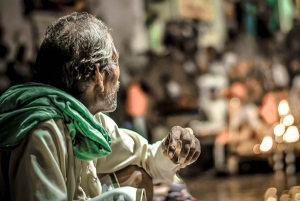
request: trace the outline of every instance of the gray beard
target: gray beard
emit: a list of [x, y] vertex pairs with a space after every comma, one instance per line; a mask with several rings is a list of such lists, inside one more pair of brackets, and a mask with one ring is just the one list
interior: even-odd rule
[[113, 92], [115, 93], [112, 93], [106, 96], [104, 100], [105, 101], [105, 105], [109, 106], [108, 109], [108, 110], [112, 112], [113, 111], [116, 109], [117, 105], [117, 92]]
[[116, 87], [114, 89], [112, 93], [105, 95], [106, 94], [102, 94], [102, 96], [100, 96], [96, 97], [102, 99], [103, 104], [104, 102], [104, 107], [106, 108], [102, 108], [102, 112], [112, 112], [116, 110], [117, 104], [117, 95], [119, 88], [119, 82]]

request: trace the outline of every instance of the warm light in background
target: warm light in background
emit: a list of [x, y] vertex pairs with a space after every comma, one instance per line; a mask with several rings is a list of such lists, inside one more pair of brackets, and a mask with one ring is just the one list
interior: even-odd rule
[[285, 125], [284, 125], [280, 123], [278, 123], [278, 124], [274, 126], [274, 135], [277, 136], [282, 136], [284, 134], [285, 130]]
[[270, 151], [273, 145], [273, 139], [269, 136], [265, 136], [267, 137], [264, 137], [261, 144], [260, 145], [260, 151], [265, 152]]
[[284, 115], [288, 114], [289, 110], [290, 110], [288, 102], [285, 100], [281, 100], [283, 101], [280, 101], [278, 108], [279, 115], [283, 116]]
[[287, 128], [286, 132], [283, 137], [283, 140], [288, 143], [290, 143], [295, 142], [299, 140], [299, 132], [296, 126], [291, 126]]
[[284, 117], [283, 118], [282, 122], [285, 126], [289, 126], [293, 124], [294, 123], [294, 119], [293, 115], [290, 114]]
[[240, 99], [236, 98], [232, 98], [230, 101], [230, 105], [232, 108], [236, 108], [240, 106]]

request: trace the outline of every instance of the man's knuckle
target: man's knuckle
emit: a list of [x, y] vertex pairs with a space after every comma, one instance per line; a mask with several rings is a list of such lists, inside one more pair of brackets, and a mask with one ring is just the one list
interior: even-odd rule
[[184, 147], [184, 149], [189, 150], [193, 148], [189, 145], [191, 144], [185, 144]]
[[182, 150], [180, 154], [182, 157], [187, 156], [189, 152], [187, 151], [189, 150]]
[[194, 147], [190, 147], [190, 152], [194, 153], [195, 151], [196, 153], [196, 148]]
[[182, 141], [186, 143], [191, 141], [192, 140], [191, 136], [187, 135], [183, 135], [182, 137]]

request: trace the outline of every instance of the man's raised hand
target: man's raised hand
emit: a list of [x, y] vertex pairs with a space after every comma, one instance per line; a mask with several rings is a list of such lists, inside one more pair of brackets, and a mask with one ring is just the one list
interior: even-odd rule
[[162, 147], [164, 155], [168, 157], [176, 164], [180, 164], [180, 167], [183, 168], [192, 163], [196, 161], [199, 156], [201, 152], [200, 143], [198, 139], [193, 135], [193, 133], [192, 129], [188, 128], [183, 128], [179, 126], [174, 126], [171, 130], [169, 134], [165, 139], [162, 144]]

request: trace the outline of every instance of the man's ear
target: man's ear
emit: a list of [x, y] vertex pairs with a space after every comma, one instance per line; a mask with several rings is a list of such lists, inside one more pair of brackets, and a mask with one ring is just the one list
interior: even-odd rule
[[96, 84], [99, 85], [101, 93], [102, 92], [104, 91], [104, 78], [105, 74], [104, 72], [100, 72], [98, 69], [100, 68], [95, 68], [95, 77], [94, 79]]

